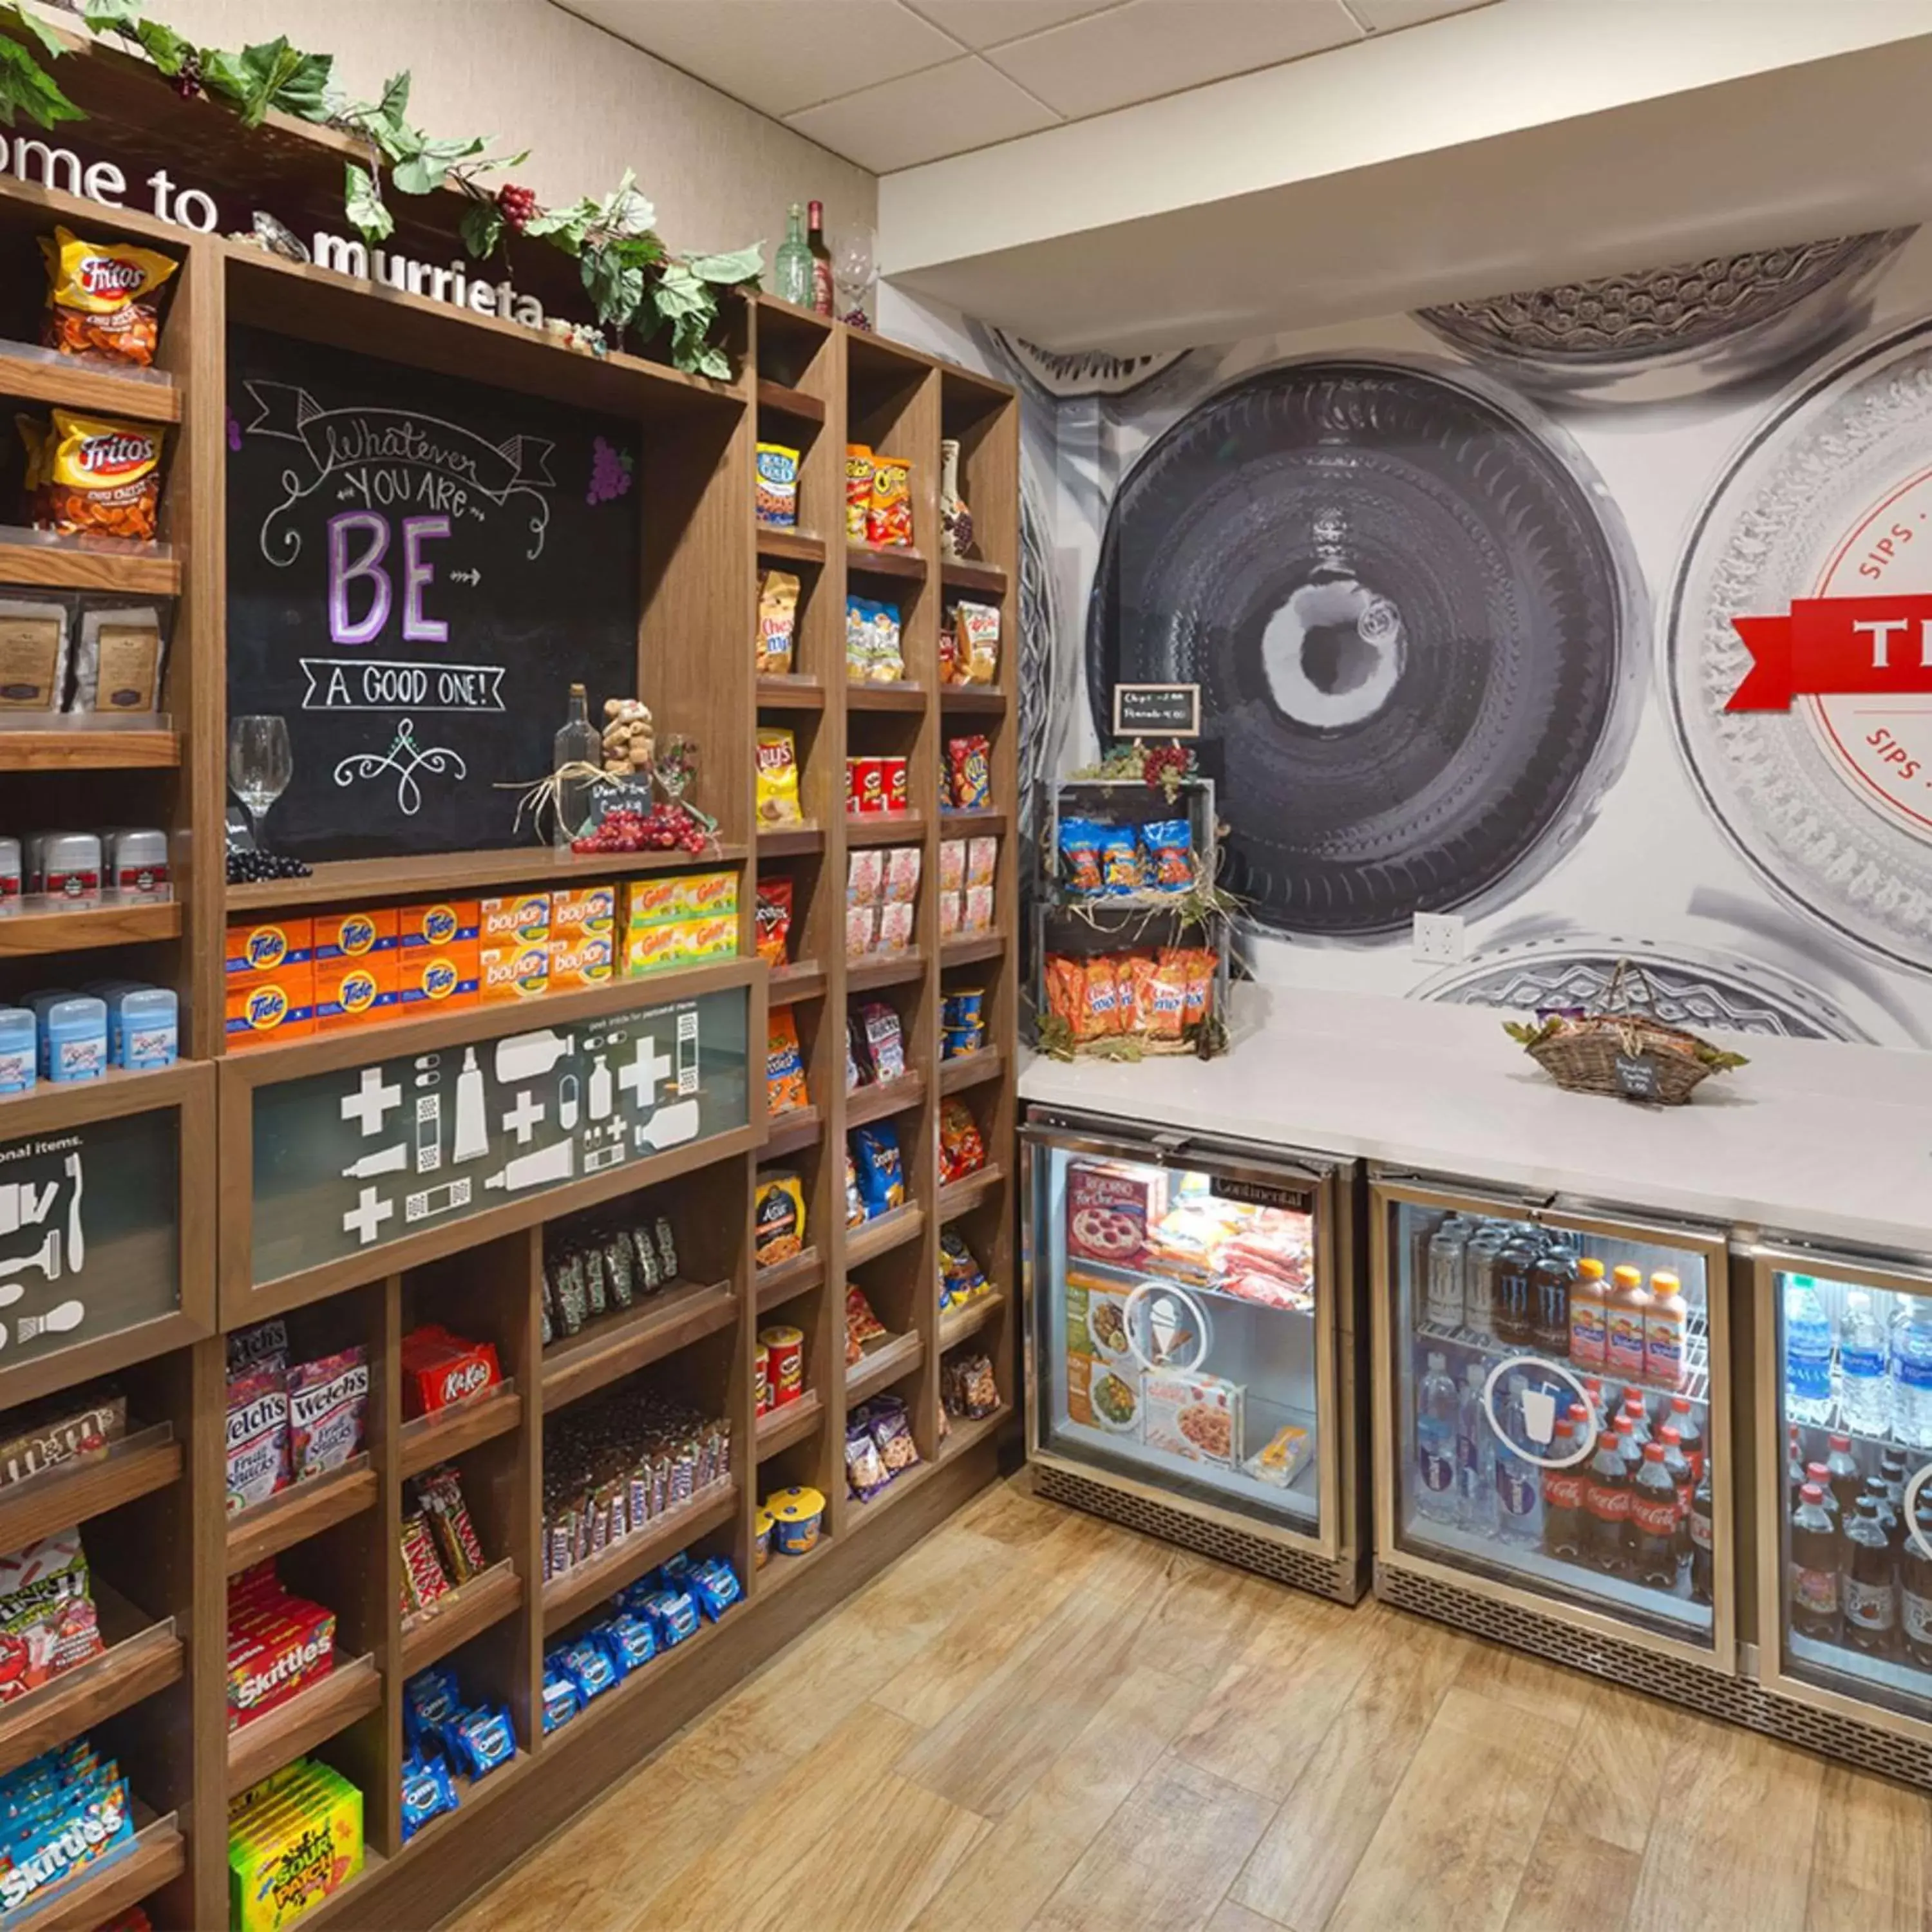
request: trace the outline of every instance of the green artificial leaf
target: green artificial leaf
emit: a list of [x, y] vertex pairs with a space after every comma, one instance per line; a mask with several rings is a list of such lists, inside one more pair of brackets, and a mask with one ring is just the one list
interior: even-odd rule
[[50, 130], [60, 123], [86, 119], [85, 113], [74, 104], [40, 66], [31, 52], [16, 41], [0, 34], [0, 125], [12, 127], [20, 114], [44, 130]]
[[460, 218], [459, 228], [466, 248], [471, 256], [482, 260], [494, 254], [501, 242], [506, 223], [496, 204], [489, 201], [472, 201], [466, 206]]
[[652, 205], [636, 190], [634, 172], [627, 168], [616, 188], [598, 206], [594, 225], [614, 236], [629, 236], [640, 234], [654, 226], [655, 211]]
[[729, 356], [721, 346], [707, 344], [698, 354], [694, 366], [695, 373], [716, 380], [728, 382], [733, 379], [734, 370]]
[[654, 302], [660, 316], [673, 322], [686, 316], [698, 315], [707, 319], [716, 312], [716, 299], [709, 285], [702, 282], [683, 264], [670, 262], [662, 268], [654, 291]]
[[347, 219], [368, 242], [381, 242], [393, 232], [394, 220], [382, 199], [379, 186], [368, 172], [352, 162], [345, 169], [345, 213]]
[[758, 279], [764, 268], [762, 242], [730, 253], [691, 257], [686, 264], [692, 273], [702, 280], [712, 284], [734, 286]]
[[59, 58], [68, 51], [65, 44], [55, 29], [22, 4], [12, 4], [0, 8], [0, 15], [27, 33], [50, 58]]
[[386, 81], [374, 112], [384, 120], [400, 125], [407, 107], [412, 84], [412, 76], [406, 69]]
[[600, 322], [618, 332], [628, 326], [643, 302], [644, 282], [642, 269], [625, 263], [608, 248], [592, 248], [584, 252], [580, 267], [583, 284], [591, 298]]
[[143, 20], [136, 23], [134, 32], [136, 40], [161, 74], [172, 79], [182, 73], [194, 50], [191, 44], [161, 21]]
[[258, 126], [272, 108], [317, 122], [327, 115], [327, 91], [333, 62], [330, 56], [303, 54], [281, 35], [274, 40], [246, 47], [238, 55], [218, 50], [205, 52], [202, 59], [202, 79], [207, 90], [231, 101], [238, 109], [245, 125]]
[[315, 124], [327, 120], [330, 110], [328, 92], [334, 57], [325, 54], [298, 55], [295, 66], [271, 92], [268, 105], [272, 108]]
[[398, 193], [418, 196], [428, 194], [440, 187], [447, 173], [446, 164], [418, 152], [398, 161], [392, 170], [392, 178]]

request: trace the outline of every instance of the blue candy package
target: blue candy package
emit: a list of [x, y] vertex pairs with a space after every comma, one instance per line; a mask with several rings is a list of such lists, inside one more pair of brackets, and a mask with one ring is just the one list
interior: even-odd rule
[[440, 1756], [425, 1759], [412, 1756], [404, 1762], [400, 1786], [402, 1835], [405, 1841], [434, 1818], [458, 1808], [459, 1799], [446, 1766]]
[[716, 1623], [729, 1606], [741, 1600], [743, 1593], [738, 1577], [729, 1563], [721, 1558], [710, 1558], [694, 1568], [688, 1586], [707, 1620]]
[[478, 1778], [514, 1757], [516, 1748], [514, 1729], [507, 1707], [480, 1707], [464, 1712], [445, 1732], [470, 1778]]
[[684, 1591], [658, 1590], [640, 1607], [650, 1618], [656, 1630], [661, 1647], [669, 1648], [694, 1634], [700, 1625], [700, 1614], [690, 1594]]
[[600, 1628], [608, 1646], [626, 1674], [651, 1660], [658, 1652], [658, 1642], [656, 1629], [649, 1617], [626, 1610]]
[[553, 1657], [546, 1657], [543, 1676], [542, 1708], [542, 1728], [546, 1735], [570, 1720], [580, 1712], [581, 1702], [574, 1682], [555, 1663]]
[[583, 1636], [564, 1646], [559, 1654], [559, 1662], [574, 1683], [584, 1703], [586, 1704], [616, 1682], [616, 1672], [609, 1656], [601, 1645]]

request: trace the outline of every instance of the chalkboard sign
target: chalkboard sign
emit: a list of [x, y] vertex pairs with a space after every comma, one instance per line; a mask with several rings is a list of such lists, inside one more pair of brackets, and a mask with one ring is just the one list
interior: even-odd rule
[[1200, 688], [1198, 683], [1171, 684], [1117, 684], [1114, 688], [1114, 728], [1117, 735], [1196, 738], [1200, 735]]
[[584, 682], [592, 699], [635, 694], [640, 587], [636, 428], [550, 403], [256, 331], [229, 332], [226, 632], [229, 714], [277, 713], [289, 722], [294, 777], [267, 821], [271, 847], [311, 860], [494, 848], [513, 843], [518, 791], [496, 788], [546, 776], [571, 682]]
[[748, 1118], [747, 990], [733, 987], [685, 1000], [639, 1006], [590, 1020], [550, 1026], [527, 1007], [506, 1012], [502, 1036], [257, 1088], [253, 1102], [253, 1280], [257, 1286], [594, 1175], [746, 1125]]
[[1620, 1096], [1634, 1101], [1650, 1102], [1659, 1099], [1660, 1065], [1654, 1054], [1647, 1052], [1634, 1054], [1618, 1054], [1615, 1064], [1615, 1075]]

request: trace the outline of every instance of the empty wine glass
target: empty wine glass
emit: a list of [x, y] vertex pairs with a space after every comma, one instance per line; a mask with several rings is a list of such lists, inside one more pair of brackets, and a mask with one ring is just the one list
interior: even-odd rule
[[868, 227], [860, 226], [843, 230], [836, 240], [832, 257], [832, 271], [839, 315], [869, 327], [863, 306], [874, 275], [873, 232]]
[[268, 810], [285, 790], [292, 776], [292, 754], [286, 721], [279, 716], [250, 715], [231, 718], [229, 726], [228, 773], [231, 788], [251, 815], [257, 847], [266, 850], [262, 827]]

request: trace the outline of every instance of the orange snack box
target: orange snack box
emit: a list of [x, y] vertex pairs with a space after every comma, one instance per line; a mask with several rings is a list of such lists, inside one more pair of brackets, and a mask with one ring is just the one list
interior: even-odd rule
[[328, 1033], [395, 1018], [398, 1006], [396, 953], [391, 950], [354, 958], [318, 962], [314, 967], [314, 1009], [317, 1032]]
[[558, 992], [578, 991], [608, 983], [613, 976], [614, 945], [609, 932], [578, 932], [566, 937], [553, 936], [548, 944], [548, 981], [550, 990]]
[[313, 968], [305, 963], [276, 974], [250, 974], [241, 983], [231, 977], [226, 988], [225, 1025], [227, 1048], [232, 1052], [316, 1033]]
[[266, 976], [280, 974], [292, 968], [306, 969], [313, 957], [313, 921], [308, 917], [259, 922], [233, 921], [228, 925], [225, 951], [226, 981], [231, 988], [242, 982]]
[[592, 934], [608, 937], [614, 930], [616, 908], [616, 890], [614, 884], [603, 884], [554, 892], [550, 896], [549, 932], [552, 940]]
[[479, 939], [479, 902], [473, 898], [428, 902], [401, 907], [397, 911], [398, 943], [404, 950], [473, 948]]
[[394, 909], [385, 908], [319, 915], [312, 921], [312, 956], [317, 964], [366, 958], [380, 952], [394, 952], [398, 944], [398, 914]]
[[480, 997], [479, 948], [473, 943], [441, 949], [424, 946], [407, 949], [398, 956], [396, 968], [398, 1005], [402, 1016], [416, 1018], [434, 1012], [462, 1010], [478, 1005]]
[[507, 1003], [541, 997], [549, 990], [549, 956], [548, 940], [494, 945], [485, 944], [478, 948], [478, 998], [481, 1004]]
[[544, 891], [500, 897], [484, 897], [478, 899], [478, 940], [483, 946], [502, 947], [519, 941], [526, 944], [547, 940], [550, 930], [551, 895]]

